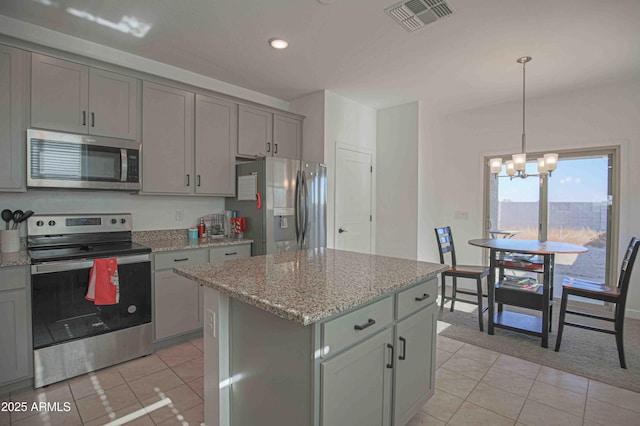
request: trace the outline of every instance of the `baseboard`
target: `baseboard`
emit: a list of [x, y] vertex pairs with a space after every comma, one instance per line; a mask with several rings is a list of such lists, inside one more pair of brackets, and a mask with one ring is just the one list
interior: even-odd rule
[[628, 318], [636, 319], [640, 319], [640, 310], [634, 309], [629, 309], [627, 308], [625, 312], [625, 317]]

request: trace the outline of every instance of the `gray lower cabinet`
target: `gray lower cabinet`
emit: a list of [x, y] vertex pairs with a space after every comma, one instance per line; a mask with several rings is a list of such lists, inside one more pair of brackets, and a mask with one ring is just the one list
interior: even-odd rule
[[352, 426], [363, 425], [389, 425], [391, 417], [392, 373], [394, 368], [390, 363], [390, 343], [393, 339], [392, 330], [387, 329], [362, 343], [320, 364], [321, 394], [321, 425], [348, 425]]
[[234, 245], [208, 248], [192, 249], [158, 253], [154, 254], [154, 316], [155, 340], [158, 341], [196, 330], [203, 326], [204, 318], [204, 286], [174, 273], [171, 269], [175, 266], [181, 266], [221, 262], [229, 260], [251, 257], [251, 243]]
[[25, 180], [25, 153], [24, 134], [26, 111], [26, 86], [27, 52], [0, 44], [0, 190], [13, 191], [26, 191]]
[[21, 380], [29, 378], [31, 374], [32, 347], [30, 331], [30, 293], [27, 285], [29, 275], [27, 267], [19, 266], [17, 267], [8, 267], [0, 269], [0, 387]]

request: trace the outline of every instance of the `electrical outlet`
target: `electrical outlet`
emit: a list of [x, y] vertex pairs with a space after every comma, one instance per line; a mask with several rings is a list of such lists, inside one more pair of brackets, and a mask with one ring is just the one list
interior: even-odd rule
[[211, 336], [215, 339], [216, 337], [215, 313], [215, 312], [211, 310], [207, 310], [207, 322], [206, 326], [207, 330]]
[[175, 211], [175, 220], [178, 221], [183, 221], [184, 217], [184, 210], [181, 208], [177, 208]]

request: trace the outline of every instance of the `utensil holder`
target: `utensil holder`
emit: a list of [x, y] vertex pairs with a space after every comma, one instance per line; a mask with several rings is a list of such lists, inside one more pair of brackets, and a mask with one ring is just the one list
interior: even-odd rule
[[18, 252], [20, 247], [19, 234], [19, 230], [2, 230], [0, 233], [0, 251], [3, 253], [9, 253]]

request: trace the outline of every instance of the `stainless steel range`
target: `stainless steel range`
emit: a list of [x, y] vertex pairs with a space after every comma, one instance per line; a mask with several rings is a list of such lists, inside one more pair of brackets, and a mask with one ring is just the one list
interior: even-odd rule
[[[27, 245], [31, 259], [33, 345], [34, 349], [34, 384], [36, 388], [148, 354], [152, 353], [150, 249], [132, 242], [132, 214], [93, 214], [85, 215], [69, 214], [65, 215], [35, 215], [27, 220], [28, 232]], [[98, 258], [116, 258], [119, 281], [119, 299], [116, 303], [99, 305], [86, 299], [91, 269]]]

